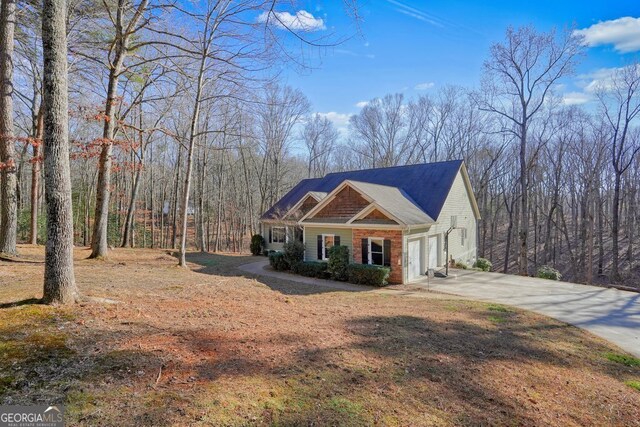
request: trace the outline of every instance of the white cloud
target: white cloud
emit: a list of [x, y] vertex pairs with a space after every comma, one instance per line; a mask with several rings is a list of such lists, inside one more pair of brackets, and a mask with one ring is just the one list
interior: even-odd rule
[[319, 115], [326, 118], [332, 122], [340, 133], [344, 136], [348, 135], [348, 131], [349, 121], [352, 114], [333, 112], [328, 112], [324, 113], [320, 112]]
[[591, 47], [611, 44], [619, 52], [624, 53], [640, 51], [640, 18], [626, 17], [622, 17], [617, 19], [606, 21], [602, 21], [587, 28], [574, 31], [574, 34], [584, 37], [584, 44]]
[[563, 95], [562, 102], [565, 105], [581, 105], [589, 102], [593, 99], [591, 95], [587, 93], [583, 92], [568, 92]]
[[614, 86], [614, 81], [617, 74], [621, 72], [624, 68], [601, 68], [587, 74], [578, 75], [579, 83], [587, 93], [594, 93], [600, 90], [611, 90]]
[[[581, 91], [567, 92], [563, 94], [563, 103], [566, 105], [576, 105], [588, 103], [596, 99], [596, 94], [600, 91], [609, 91], [613, 89], [615, 84], [616, 79], [618, 79], [617, 74], [625, 70], [623, 68], [603, 68], [597, 69], [588, 73], [578, 75], [577, 79], [574, 83]], [[558, 92], [563, 92], [565, 87], [558, 88]], [[638, 71], [640, 74], [640, 65]]]
[[288, 12], [273, 12], [275, 11], [264, 12], [258, 16], [257, 21], [261, 23], [269, 22], [279, 28], [298, 31], [311, 32], [318, 31], [327, 29], [323, 19], [314, 17], [311, 13], [304, 10], [299, 10], [293, 15]]
[[369, 101], [360, 101], [356, 103], [355, 106], [359, 108], [362, 108], [369, 104]]
[[416, 90], [427, 90], [434, 87], [435, 85], [435, 83], [431, 82], [425, 82], [423, 83], [418, 84], [413, 88]]

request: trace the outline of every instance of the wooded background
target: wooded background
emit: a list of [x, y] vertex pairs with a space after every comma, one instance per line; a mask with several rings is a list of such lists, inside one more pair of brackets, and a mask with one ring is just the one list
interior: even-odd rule
[[[301, 179], [337, 171], [459, 159], [466, 162], [482, 215], [479, 225], [479, 255], [493, 261], [493, 270], [532, 275], [544, 264], [559, 269], [564, 279], [587, 283], [619, 283], [640, 288], [637, 237], [639, 229], [640, 145], [640, 67], [635, 63], [615, 70], [589, 87], [595, 100], [583, 106], [567, 105], [559, 94], [563, 79], [571, 76], [584, 53], [580, 38], [570, 31], [543, 33], [531, 27], [507, 29], [505, 37], [488, 51], [480, 88], [445, 86], [412, 99], [397, 93], [370, 100], [350, 121], [348, 131], [340, 131], [327, 115], [317, 114], [303, 93], [278, 81], [277, 70], [281, 65], [307, 67], [311, 50], [329, 51], [341, 39], [334, 35], [313, 40], [303, 26], [289, 27], [273, 9], [280, 1], [203, 1], [183, 9], [178, 3], [72, 0], [68, 3], [69, 117], [74, 236], [76, 245], [92, 246], [92, 257], [108, 256], [108, 246], [168, 248], [180, 249], [182, 264], [187, 247], [205, 251], [247, 251], [249, 238], [258, 230], [257, 218]], [[12, 253], [12, 229], [18, 241], [44, 244], [46, 238], [42, 176], [43, 95], [42, 10], [38, 2], [18, 2], [17, 11], [11, 97], [14, 105], [0, 104], [2, 183], [0, 229], [0, 251]], [[354, 11], [346, 2], [346, 14]]]

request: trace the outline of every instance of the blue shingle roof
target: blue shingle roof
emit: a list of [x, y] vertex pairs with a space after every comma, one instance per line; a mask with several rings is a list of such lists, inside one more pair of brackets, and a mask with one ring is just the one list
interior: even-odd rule
[[274, 213], [285, 213], [310, 191], [319, 191], [329, 193], [344, 181], [349, 180], [396, 187], [409, 196], [414, 203], [433, 219], [437, 219], [458, 171], [462, 164], [462, 160], [449, 161], [382, 168], [343, 172], [331, 173], [322, 178], [310, 179], [303, 180], [278, 201], [275, 205], [262, 215], [262, 219], [274, 218]]

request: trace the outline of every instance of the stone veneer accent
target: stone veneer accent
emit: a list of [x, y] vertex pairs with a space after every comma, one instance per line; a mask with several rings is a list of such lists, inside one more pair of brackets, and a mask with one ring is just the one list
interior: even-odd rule
[[402, 253], [403, 245], [403, 236], [401, 230], [388, 230], [366, 229], [353, 229], [353, 259], [355, 263], [362, 263], [362, 256], [361, 241], [363, 238], [376, 237], [391, 240], [391, 273], [389, 278], [389, 282], [395, 284], [399, 284], [403, 283]]

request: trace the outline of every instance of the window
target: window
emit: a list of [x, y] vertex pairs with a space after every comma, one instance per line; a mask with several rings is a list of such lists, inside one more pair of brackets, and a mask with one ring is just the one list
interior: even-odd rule
[[328, 260], [329, 258], [329, 249], [335, 245], [335, 235], [322, 235], [322, 259], [324, 260]]
[[384, 265], [384, 239], [378, 238], [369, 238], [369, 264], [376, 265], [380, 265], [380, 266]]
[[462, 228], [460, 229], [461, 239], [461, 246], [465, 247], [465, 241], [467, 237], [467, 230], [466, 228]]
[[285, 235], [286, 237], [285, 228], [283, 227], [272, 227], [271, 230], [271, 242], [274, 243], [284, 243], [285, 241]]

